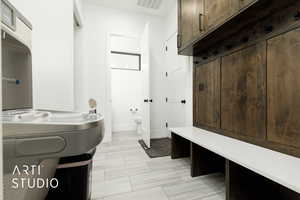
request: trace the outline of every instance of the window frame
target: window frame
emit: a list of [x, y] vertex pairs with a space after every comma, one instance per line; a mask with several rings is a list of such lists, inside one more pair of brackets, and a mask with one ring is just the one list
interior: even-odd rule
[[141, 71], [141, 54], [135, 53], [124, 52], [118, 51], [112, 51], [109, 53], [114, 54], [126, 55], [133, 56], [137, 56], [139, 60], [139, 65], [138, 69], [130, 68], [122, 68], [114, 67], [110, 67], [111, 69], [120, 70], [126, 70], [137, 71]]

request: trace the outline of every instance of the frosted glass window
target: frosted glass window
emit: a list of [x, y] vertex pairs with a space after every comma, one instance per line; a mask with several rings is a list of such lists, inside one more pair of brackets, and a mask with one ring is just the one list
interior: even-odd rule
[[141, 69], [141, 55], [132, 53], [122, 52], [111, 51], [111, 57], [110, 61], [111, 67], [112, 69], [129, 70], [135, 70], [140, 71]]

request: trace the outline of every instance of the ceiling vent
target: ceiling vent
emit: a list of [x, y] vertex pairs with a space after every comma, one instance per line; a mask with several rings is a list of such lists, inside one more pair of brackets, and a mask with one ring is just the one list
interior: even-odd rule
[[138, 0], [137, 5], [145, 8], [154, 9], [156, 10], [159, 9], [162, 3], [162, 0]]

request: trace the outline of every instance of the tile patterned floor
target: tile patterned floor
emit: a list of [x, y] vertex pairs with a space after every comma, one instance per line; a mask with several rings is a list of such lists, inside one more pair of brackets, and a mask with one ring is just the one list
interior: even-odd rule
[[136, 133], [130, 132], [113, 133], [112, 143], [100, 145], [95, 155], [93, 171], [92, 200], [97, 200], [225, 200], [225, 185], [224, 176], [220, 174], [216, 174], [194, 178], [190, 178], [190, 163], [189, 159], [179, 159], [173, 160], [169, 157], [166, 157], [150, 159], [143, 150], [138, 143], [139, 136]]

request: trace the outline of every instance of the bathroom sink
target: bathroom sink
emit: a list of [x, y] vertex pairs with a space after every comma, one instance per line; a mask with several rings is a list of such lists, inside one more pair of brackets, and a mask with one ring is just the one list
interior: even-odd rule
[[94, 148], [102, 141], [104, 133], [104, 120], [102, 116], [98, 114], [75, 113], [69, 112], [37, 111], [39, 110], [15, 110], [13, 111], [5, 111], [2, 113], [3, 129], [4, 151], [4, 158], [10, 158], [31, 156], [38, 157], [44, 157], [45, 155], [53, 157], [63, 157], [82, 154], [85, 153]]
[[[45, 199], [48, 190], [44, 188], [20, 188], [17, 193], [13, 188], [13, 178], [19, 180], [24, 177], [31, 180], [38, 178], [45, 180], [51, 180], [54, 176], [60, 158], [84, 154], [94, 150], [102, 140], [104, 135], [104, 120], [102, 116], [98, 114], [92, 114], [65, 112], [42, 111], [36, 110], [11, 110], [2, 112], [3, 134], [4, 168], [3, 172], [4, 176], [4, 193], [5, 199], [36, 200]], [[13, 173], [16, 166], [38, 166], [42, 167], [41, 173], [29, 174], [23, 172], [20, 174]]]

